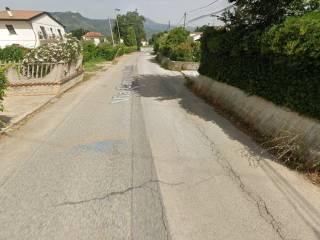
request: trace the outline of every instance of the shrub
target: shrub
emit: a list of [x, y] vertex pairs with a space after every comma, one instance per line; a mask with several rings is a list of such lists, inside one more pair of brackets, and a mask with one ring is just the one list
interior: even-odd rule
[[0, 68], [0, 111], [3, 111], [3, 107], [2, 102], [3, 99], [5, 94], [5, 90], [6, 88], [7, 82], [5, 74], [5, 68], [1, 67]]
[[173, 29], [168, 33], [166, 43], [169, 45], [178, 45], [187, 41], [188, 39], [189, 33], [182, 27], [178, 27]]
[[320, 21], [316, 20], [314, 16], [319, 16], [319, 12], [314, 12], [301, 17], [290, 17], [282, 24], [271, 27], [264, 32], [254, 29], [243, 29], [239, 28], [229, 29], [224, 28], [220, 29], [208, 28], [205, 32], [202, 41], [202, 49], [201, 63], [199, 71], [203, 74], [213, 78], [214, 79], [237, 87], [245, 91], [249, 94], [254, 94], [262, 97], [279, 105], [287, 107], [300, 113], [315, 117], [320, 119], [320, 34]]
[[82, 42], [83, 54], [84, 58], [84, 62], [99, 60], [111, 61], [116, 57], [120, 56], [124, 54], [131, 53], [137, 51], [137, 46], [133, 46], [129, 47], [124, 45], [111, 46], [113, 45], [106, 43], [99, 44], [97, 47], [93, 42], [89, 41], [84, 41], [86, 42]]
[[36, 63], [34, 62], [40, 63], [42, 62], [55, 63], [63, 61], [64, 62], [70, 62], [73, 60], [78, 58], [81, 53], [81, 46], [79, 41], [75, 38], [68, 36], [67, 36], [66, 40], [62, 42], [58, 42], [50, 43], [47, 44], [31, 50], [23, 59], [23, 63]]
[[84, 63], [85, 62], [87, 62], [93, 60], [97, 58], [96, 47], [96, 45], [91, 41], [84, 41], [83, 43], [82, 41], [82, 46], [83, 52], [82, 50]]
[[164, 33], [158, 33], [153, 35], [150, 41], [151, 44], [152, 42], [154, 50], [155, 53], [159, 53], [160, 47], [160, 42], [161, 38], [162, 40], [165, 38], [162, 38], [164, 34], [165, 36], [166, 32], [162, 32]]
[[114, 59], [117, 53], [118, 49], [109, 44], [104, 43], [99, 45], [96, 48], [96, 57], [99, 58], [104, 59], [102, 60], [110, 61]]
[[195, 42], [189, 37], [189, 33], [185, 29], [180, 27], [181, 28], [176, 28], [167, 33], [161, 34], [163, 35], [158, 35], [154, 37], [154, 48], [155, 52], [160, 53], [168, 57], [172, 60], [177, 61], [199, 61], [201, 52], [199, 43]]
[[201, 43], [199, 42], [192, 42], [191, 47], [192, 45], [192, 53], [193, 57], [192, 61], [197, 62], [199, 62], [201, 57]]
[[116, 51], [115, 57], [117, 57], [121, 56], [125, 54], [124, 46], [123, 45], [119, 45], [115, 47]]
[[175, 61], [193, 61], [193, 50], [192, 46], [190, 42], [184, 42], [177, 45], [172, 45], [170, 49], [169, 53], [167, 56], [171, 59]]
[[17, 62], [21, 60], [22, 60], [29, 50], [25, 48], [18, 45], [10, 45], [12, 46], [8, 46], [3, 49], [0, 49], [0, 60], [9, 62], [7, 61]]
[[124, 40], [125, 44], [125, 45], [130, 46], [137, 46], [137, 42], [135, 30], [131, 25], [130, 27], [128, 27], [127, 31], [127, 35]]
[[138, 50], [137, 46], [133, 46], [129, 47], [128, 46], [124, 46], [124, 53], [127, 54], [132, 53], [138, 51]]

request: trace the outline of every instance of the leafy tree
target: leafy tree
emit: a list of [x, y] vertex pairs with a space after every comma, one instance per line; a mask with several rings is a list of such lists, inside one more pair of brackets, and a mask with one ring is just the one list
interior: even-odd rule
[[[141, 45], [141, 41], [146, 38], [146, 33], [144, 27], [145, 18], [138, 13], [137, 11], [132, 11], [134, 12], [128, 12], [124, 15], [118, 15], [117, 18], [120, 32], [121, 38], [123, 38], [125, 43], [128, 43], [132, 41], [127, 39], [130, 37], [131, 39], [132, 35], [132, 29], [134, 30], [136, 41], [139, 48]], [[114, 27], [114, 32], [117, 33], [118, 29], [116, 25]], [[118, 38], [117, 34], [115, 34], [116, 39]]]
[[124, 43], [126, 44], [124, 45], [131, 46], [137, 46], [137, 40], [134, 28], [130, 26], [128, 29], [127, 37], [126, 38]]
[[149, 43], [150, 45], [154, 45], [155, 50], [157, 53], [156, 44], [158, 47], [158, 42], [161, 36], [167, 33], [168, 32], [161, 32], [159, 33], [153, 34], [151, 38], [149, 39]]
[[309, 11], [319, 10], [320, 8], [320, 0], [295, 0], [291, 6], [288, 12], [288, 15], [301, 15]]
[[273, 24], [277, 24], [283, 22], [288, 15], [300, 15], [308, 11], [312, 11], [319, 8], [320, 4], [320, 0], [255, 0], [257, 1], [249, 0], [228, 0], [229, 2], [234, 4], [235, 8], [236, 9], [227, 11], [221, 19], [230, 26], [254, 26], [263, 29]]
[[167, 41], [168, 44], [172, 44], [177, 45], [184, 42], [188, 39], [189, 33], [182, 27], [172, 29], [168, 34]]
[[262, 27], [270, 26], [269, 25], [281, 22], [285, 17], [287, 10], [288, 6], [289, 6], [295, 2], [295, 0], [259, 0], [255, 1], [249, 0], [228, 0], [235, 5], [235, 11], [228, 11], [224, 19], [232, 25], [236, 25], [240, 26], [249, 25], [249, 26], [254, 25]]
[[179, 61], [200, 61], [200, 43], [194, 42], [192, 38], [189, 37], [189, 34], [184, 28], [180, 27], [181, 28], [175, 28], [167, 33], [166, 32], [154, 35], [153, 37], [154, 45], [154, 50], [156, 53], [160, 53], [168, 57], [172, 60]]
[[72, 31], [71, 32], [72, 36], [78, 38], [76, 39], [81, 40], [84, 35], [88, 32], [89, 32], [89, 31], [82, 28], [78, 28], [80, 29], [76, 29]]

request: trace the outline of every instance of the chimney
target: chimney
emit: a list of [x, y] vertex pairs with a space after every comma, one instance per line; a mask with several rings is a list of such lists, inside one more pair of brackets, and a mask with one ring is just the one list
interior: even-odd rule
[[5, 10], [6, 10], [8, 15], [11, 17], [13, 17], [13, 15], [9, 7], [6, 7]]

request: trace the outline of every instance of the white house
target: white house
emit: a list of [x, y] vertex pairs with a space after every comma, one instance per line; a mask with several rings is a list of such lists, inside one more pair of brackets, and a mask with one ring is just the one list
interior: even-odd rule
[[143, 47], [147, 47], [149, 43], [148, 42], [148, 41], [143, 39], [141, 42], [141, 44]]
[[27, 48], [35, 48], [53, 39], [63, 39], [65, 34], [65, 30], [64, 26], [53, 17], [49, 13], [40, 11], [16, 10], [11, 10], [7, 7], [5, 11], [0, 11], [0, 47], [3, 48], [10, 45], [17, 44]]
[[102, 33], [98, 32], [90, 32], [86, 33], [83, 37], [84, 40], [89, 41], [94, 41], [92, 42], [96, 45], [98, 45], [103, 42], [104, 42], [104, 37]]
[[195, 41], [199, 41], [201, 38], [203, 34], [202, 32], [191, 32], [189, 36]]

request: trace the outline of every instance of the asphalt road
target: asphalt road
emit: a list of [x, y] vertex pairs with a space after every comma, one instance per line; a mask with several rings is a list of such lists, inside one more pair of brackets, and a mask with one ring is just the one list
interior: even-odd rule
[[45, 239], [121, 240], [126, 239], [141, 240], [145, 239], [156, 240], [168, 239], [177, 240], [223, 240], [320, 239], [320, 188], [313, 185], [303, 177], [270, 160], [252, 140], [215, 112], [214, 109], [192, 94], [184, 85], [184, 80], [179, 73], [167, 71], [158, 66], [147, 51], [122, 58], [119, 64], [74, 88], [18, 129], [0, 140], [0, 240]]

